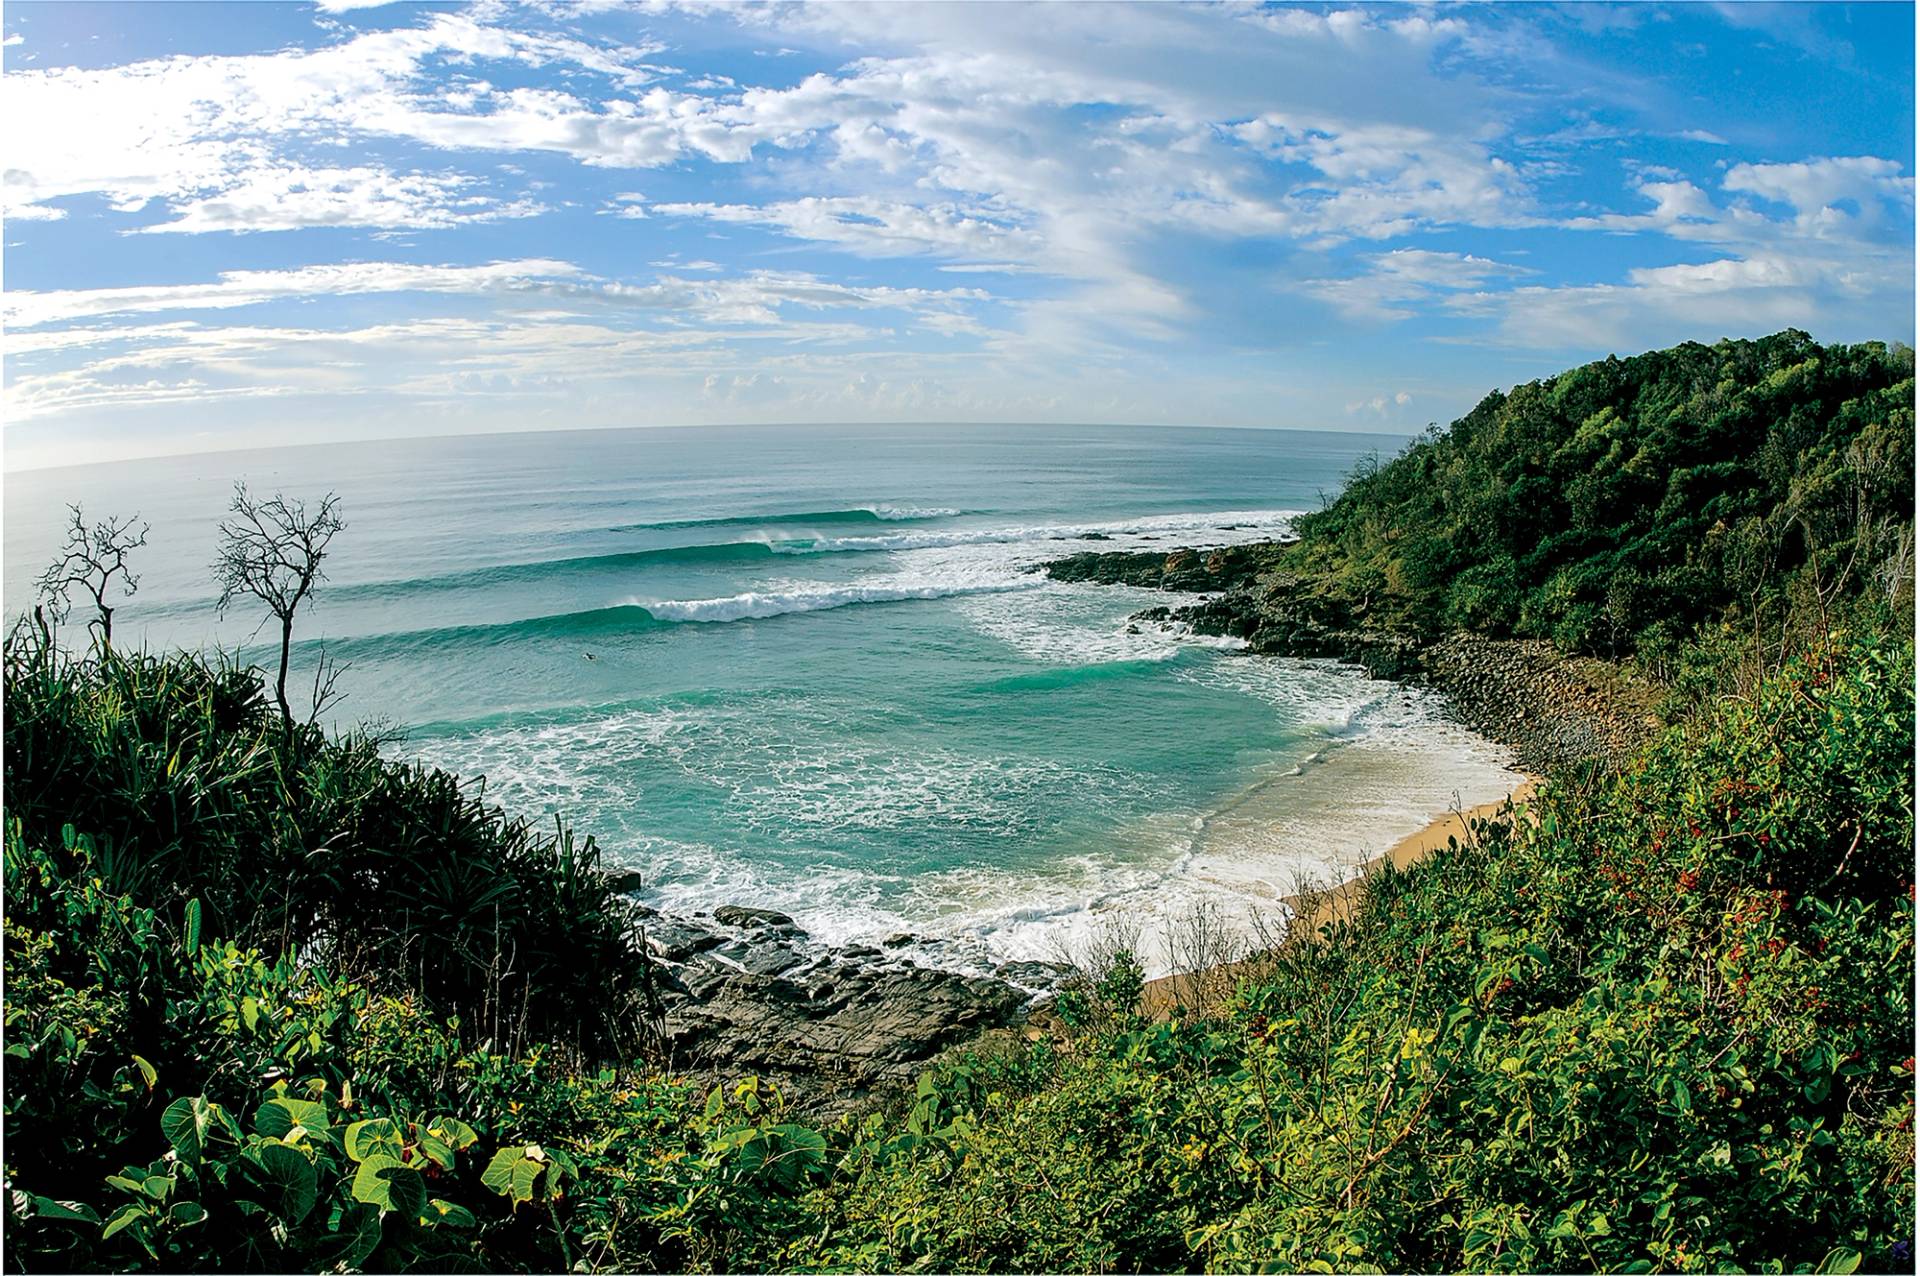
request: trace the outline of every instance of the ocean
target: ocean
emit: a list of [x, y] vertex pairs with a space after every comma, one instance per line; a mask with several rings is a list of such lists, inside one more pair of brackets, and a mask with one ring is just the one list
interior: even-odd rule
[[9, 622], [32, 604], [33, 577], [55, 553], [69, 500], [95, 515], [137, 512], [152, 525], [137, 595], [115, 614], [118, 645], [232, 647], [268, 662], [257, 613], [216, 618], [208, 570], [233, 481], [310, 498], [337, 490], [347, 522], [296, 646], [295, 693], [320, 646], [349, 664], [334, 722], [378, 721], [404, 733], [391, 752], [476, 778], [507, 808], [541, 820], [561, 811], [620, 865], [645, 875], [647, 903], [688, 913], [732, 903], [781, 909], [823, 941], [875, 943], [901, 931], [932, 938], [928, 959], [965, 968], [1076, 951], [1103, 931], [1138, 929], [1150, 971], [1176, 964], [1164, 933], [1198, 909], [1245, 927], [1303, 880], [1339, 877], [1451, 805], [1493, 800], [1515, 783], [1507, 753], [1448, 722], [1434, 698], [1331, 663], [1262, 657], [1128, 616], [1169, 599], [1149, 590], [1052, 583], [1029, 567], [1077, 550], [1202, 546], [1284, 536], [1291, 518], [1331, 497], [1361, 455], [1397, 451], [1399, 438], [1332, 432], [1036, 426], [663, 428], [481, 436], [212, 454], [8, 474], [5, 487], [5, 607]]

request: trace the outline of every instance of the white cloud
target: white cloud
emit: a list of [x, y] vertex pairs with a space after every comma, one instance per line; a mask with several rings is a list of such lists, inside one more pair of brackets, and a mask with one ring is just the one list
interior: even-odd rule
[[251, 232], [289, 230], [318, 226], [357, 226], [426, 229], [536, 215], [545, 208], [533, 199], [506, 201], [471, 192], [474, 182], [460, 176], [399, 175], [373, 167], [307, 169], [293, 166], [263, 166], [246, 171], [235, 184], [213, 196], [173, 202], [173, 219], [140, 228], [145, 233]]
[[1533, 272], [1521, 267], [1467, 254], [1413, 249], [1402, 249], [1367, 257], [1368, 273], [1345, 278], [1312, 280], [1300, 285], [1300, 290], [1329, 303], [1348, 318], [1363, 321], [1389, 321], [1410, 319], [1418, 312], [1414, 306], [1429, 304], [1442, 293], [1479, 287], [1492, 279], [1520, 277]]
[[[468, 16], [442, 13], [413, 28], [366, 32], [321, 48], [242, 56], [184, 56], [97, 69], [71, 67], [10, 73], [0, 80], [0, 114], [56, 123], [7, 135], [7, 214], [63, 196], [99, 194], [127, 212], [158, 198], [181, 208], [225, 202], [244, 210], [247, 190], [269, 186], [290, 169], [327, 170], [299, 153], [368, 137], [395, 137], [442, 149], [547, 150], [570, 154], [587, 163], [644, 166], [668, 162], [689, 151], [742, 159], [750, 146], [713, 118], [709, 102], [653, 87], [652, 45], [614, 48], [482, 24]], [[500, 89], [465, 72], [489, 62], [574, 70], [603, 78], [610, 95], [600, 108], [555, 90]], [[403, 220], [369, 222], [375, 225], [436, 225], [464, 219], [445, 207], [425, 223], [414, 216], [418, 198], [333, 200], [325, 215], [403, 216]], [[232, 217], [195, 218], [181, 217], [182, 228], [238, 229]], [[446, 179], [412, 173], [391, 180], [418, 190]]]
[[1691, 337], [1756, 335], [1788, 326], [1836, 331], [1899, 332], [1910, 324], [1914, 293], [1910, 221], [1915, 185], [1894, 160], [1859, 157], [1817, 157], [1793, 163], [1737, 163], [1726, 168], [1719, 184], [1722, 200], [1690, 181], [1660, 172], [1633, 189], [1653, 206], [1649, 211], [1582, 216], [1563, 223], [1570, 229], [1654, 235], [1724, 253], [1709, 261], [1631, 267], [1622, 282], [1522, 288], [1452, 297], [1445, 305], [1456, 314], [1494, 320], [1493, 336], [1504, 343], [1562, 350], [1647, 345]]
[[5, 218], [20, 221], [51, 221], [63, 219], [68, 216], [66, 209], [35, 204], [26, 204], [7, 208], [4, 214]]
[[1385, 420], [1397, 416], [1395, 409], [1407, 407], [1413, 402], [1413, 395], [1403, 390], [1389, 394], [1379, 394], [1365, 399], [1349, 402], [1344, 407], [1348, 415], [1369, 415]]
[[1624, 283], [1515, 288], [1502, 293], [1461, 293], [1447, 299], [1446, 306], [1460, 316], [1491, 320], [1493, 327], [1472, 339], [1537, 349], [1641, 349], [1687, 340], [1711, 340], [1724, 336], [1757, 336], [1791, 326], [1827, 331], [1895, 332], [1911, 315], [1915, 297], [1911, 269], [1894, 274], [1842, 256], [1771, 251], [1704, 262], [1630, 269]]
[[390, 262], [365, 262], [291, 269], [223, 272], [214, 283], [136, 286], [79, 290], [37, 291], [10, 290], [0, 297], [0, 319], [14, 329], [107, 316], [181, 310], [228, 309], [293, 298], [407, 292], [474, 294], [531, 290], [584, 276], [573, 264], [550, 259], [528, 259], [471, 266], [424, 266]]
[[1818, 158], [1796, 163], [1740, 163], [1728, 168], [1722, 183], [1725, 190], [1753, 195], [1792, 207], [1798, 226], [1821, 234], [1843, 226], [1858, 227], [1877, 224], [1890, 207], [1911, 207], [1914, 199], [1914, 179], [1902, 174], [1902, 167], [1897, 161], [1865, 156]]
[[1041, 239], [1036, 233], [981, 211], [954, 204], [912, 205], [868, 197], [806, 198], [755, 206], [702, 203], [664, 203], [651, 205], [655, 213], [766, 227], [799, 238], [833, 244], [863, 255], [892, 256], [927, 254], [975, 258], [1030, 257], [1040, 251]]

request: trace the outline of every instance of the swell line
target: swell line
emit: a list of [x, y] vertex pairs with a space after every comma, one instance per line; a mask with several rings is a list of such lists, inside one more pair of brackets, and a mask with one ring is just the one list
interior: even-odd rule
[[956, 516], [968, 511], [948, 508], [897, 507], [882, 505], [829, 510], [793, 512], [758, 515], [736, 515], [622, 524], [608, 530], [619, 532], [823, 523], [883, 523], [927, 520]]

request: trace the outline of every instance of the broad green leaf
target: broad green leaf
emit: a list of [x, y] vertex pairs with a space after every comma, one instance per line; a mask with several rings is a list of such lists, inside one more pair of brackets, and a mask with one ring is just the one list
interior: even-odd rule
[[[510, 1196], [515, 1202], [532, 1201], [541, 1185], [542, 1175], [546, 1173], [548, 1167], [544, 1164], [524, 1159], [513, 1164], [510, 1174]], [[553, 1185], [549, 1180], [547, 1186], [551, 1192]]]
[[455, 1156], [451, 1147], [426, 1129], [416, 1127], [416, 1149], [443, 1169], [450, 1170], [455, 1169]]
[[462, 1150], [477, 1142], [478, 1136], [470, 1126], [456, 1118], [441, 1116], [432, 1119], [427, 1126], [428, 1130], [456, 1150]]
[[168, 1218], [176, 1226], [182, 1227], [194, 1225], [204, 1221], [208, 1215], [206, 1209], [196, 1201], [181, 1201], [174, 1204], [168, 1211]]
[[301, 1223], [312, 1210], [318, 1198], [317, 1173], [305, 1154], [294, 1148], [280, 1143], [263, 1143], [249, 1153], [255, 1175], [272, 1198], [269, 1203], [290, 1227]]
[[373, 1156], [382, 1155], [398, 1161], [403, 1153], [403, 1144], [398, 1130], [393, 1121], [387, 1118], [375, 1118], [352, 1123], [347, 1128], [345, 1136], [345, 1149], [349, 1157], [355, 1161], [364, 1161]]
[[411, 1221], [418, 1218], [425, 1208], [426, 1197], [423, 1178], [418, 1171], [404, 1165], [399, 1160], [376, 1154], [360, 1164], [350, 1191], [356, 1199], [399, 1214]]
[[365, 1266], [367, 1260], [379, 1246], [382, 1238], [381, 1215], [375, 1206], [361, 1202], [348, 1202], [335, 1209], [331, 1230], [343, 1240], [335, 1262], [323, 1266], [356, 1269]]
[[254, 1113], [253, 1125], [256, 1133], [271, 1139], [284, 1139], [297, 1126], [315, 1133], [323, 1132], [329, 1124], [328, 1112], [323, 1104], [306, 1100], [279, 1097], [263, 1103]]
[[139, 1054], [134, 1054], [130, 1056], [138, 1069], [148, 1090], [151, 1091], [157, 1083], [157, 1071], [151, 1063]]
[[481, 1179], [483, 1185], [500, 1195], [510, 1195], [512, 1188], [512, 1175], [514, 1165], [525, 1161], [525, 1149], [519, 1145], [500, 1148], [491, 1159]]
[[783, 1124], [771, 1128], [768, 1132], [779, 1136], [788, 1146], [782, 1150], [798, 1152], [803, 1158], [813, 1162], [823, 1162], [827, 1147], [826, 1139], [819, 1133], [807, 1127], [795, 1124]]
[[468, 1209], [456, 1203], [434, 1198], [424, 1212], [429, 1222], [453, 1228], [468, 1229], [477, 1227], [477, 1219]]
[[198, 897], [188, 900], [185, 911], [185, 947], [187, 955], [191, 956], [197, 953], [200, 945], [202, 926], [202, 906]]
[[108, 1240], [137, 1221], [145, 1221], [148, 1212], [145, 1207], [135, 1204], [129, 1204], [118, 1210], [104, 1226], [102, 1232], [102, 1241]]
[[38, 1217], [69, 1222], [82, 1222], [98, 1225], [101, 1221], [99, 1214], [90, 1205], [77, 1201], [56, 1201], [48, 1198], [35, 1196], [33, 1200], [35, 1213]]
[[176, 1099], [163, 1113], [161, 1119], [162, 1133], [184, 1161], [198, 1165], [205, 1150], [210, 1130], [220, 1115], [219, 1105], [207, 1102], [203, 1097]]

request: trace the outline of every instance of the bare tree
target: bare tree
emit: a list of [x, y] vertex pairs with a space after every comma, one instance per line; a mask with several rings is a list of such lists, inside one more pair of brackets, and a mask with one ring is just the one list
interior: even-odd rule
[[343, 528], [338, 495], [330, 492], [310, 514], [304, 501], [290, 500], [278, 492], [269, 500], [256, 499], [242, 482], [236, 484], [230, 517], [220, 525], [219, 555], [214, 565], [215, 579], [221, 590], [216, 606], [223, 613], [237, 597], [250, 596], [263, 602], [281, 627], [280, 656], [275, 692], [288, 732], [294, 727], [286, 689], [295, 615], [318, 581], [326, 579], [322, 567], [332, 537]]
[[80, 504], [69, 505], [70, 524], [63, 554], [38, 578], [38, 593], [57, 619], [63, 619], [71, 612], [70, 591], [77, 587], [92, 597], [97, 614], [88, 627], [98, 627], [103, 648], [110, 648], [113, 610], [106, 598], [118, 576], [120, 594], [129, 598], [137, 591], [138, 578], [127, 569], [128, 553], [145, 545], [149, 525], [141, 522], [135, 531], [137, 515], [124, 519], [105, 519], [88, 528]]

